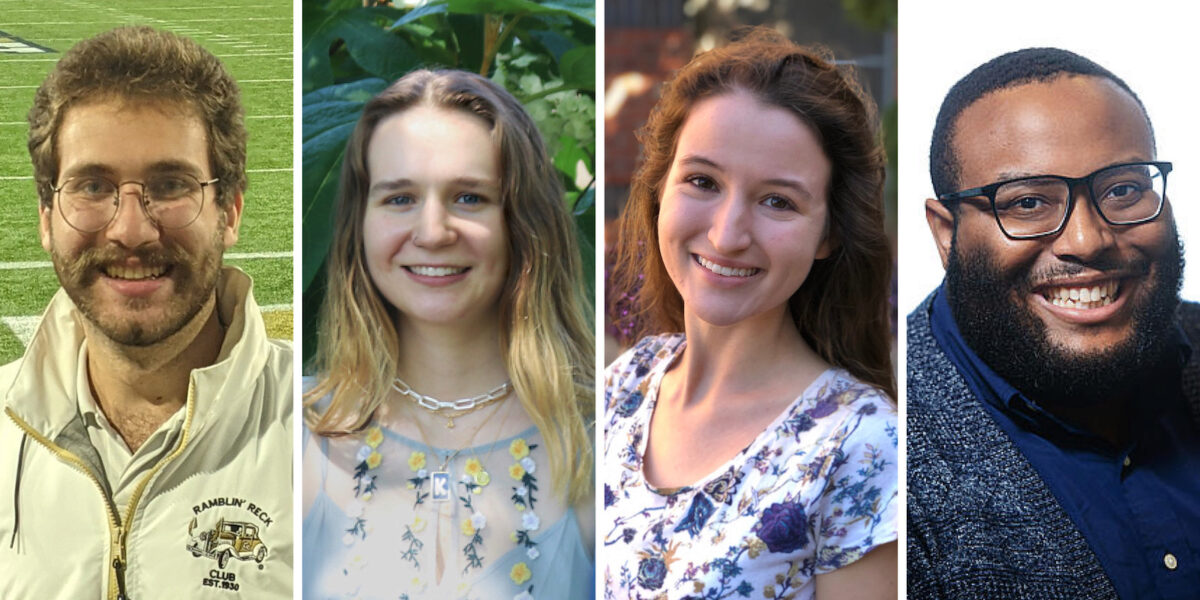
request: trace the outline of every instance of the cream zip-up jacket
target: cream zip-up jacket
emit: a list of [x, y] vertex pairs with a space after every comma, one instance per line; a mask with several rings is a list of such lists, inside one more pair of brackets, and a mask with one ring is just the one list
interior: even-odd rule
[[248, 276], [232, 267], [223, 269], [218, 289], [218, 309], [228, 331], [217, 363], [191, 372], [184, 418], [163, 458], [138, 478], [127, 506], [116, 506], [78, 410], [76, 379], [83, 334], [74, 305], [61, 289], [54, 297], [22, 359], [0, 368], [0, 594], [0, 599], [150, 599], [291, 598], [293, 565], [292, 456], [293, 353], [291, 343], [268, 339]]

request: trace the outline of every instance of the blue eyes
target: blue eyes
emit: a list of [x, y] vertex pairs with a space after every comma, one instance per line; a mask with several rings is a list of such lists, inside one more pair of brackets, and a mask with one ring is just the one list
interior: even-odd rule
[[415, 203], [415, 201], [411, 196], [401, 195], [394, 196], [391, 196], [384, 199], [383, 204], [388, 205], [407, 205]]
[[[462, 193], [454, 198], [454, 204], [472, 207], [486, 204], [488, 202], [486, 198], [478, 194], [470, 193]], [[400, 206], [410, 206], [416, 204], [417, 200], [412, 196], [404, 194], [396, 194], [396, 195], [385, 197], [382, 202], [383, 205]]]

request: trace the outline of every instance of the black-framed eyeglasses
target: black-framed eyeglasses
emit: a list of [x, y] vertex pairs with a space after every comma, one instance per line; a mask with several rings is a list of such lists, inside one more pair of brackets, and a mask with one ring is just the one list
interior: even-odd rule
[[939, 199], [942, 203], [958, 202], [974, 198], [986, 198], [1003, 233], [1011, 239], [1024, 240], [1057, 234], [1063, 229], [1073, 210], [1075, 197], [1072, 192], [1079, 185], [1085, 186], [1093, 206], [1106, 223], [1117, 226], [1140, 224], [1154, 220], [1161, 214], [1164, 203], [1167, 175], [1172, 171], [1172, 162], [1124, 162], [1106, 167], [1078, 179], [1055, 175], [1040, 175], [1001, 181], [984, 186], [942, 195]]
[[121, 199], [120, 188], [132, 183], [141, 187], [139, 204], [147, 218], [158, 227], [165, 229], [182, 229], [195, 221], [204, 206], [206, 188], [219, 181], [218, 177], [203, 182], [187, 173], [165, 173], [152, 175], [143, 181], [130, 180], [117, 183], [105, 177], [90, 175], [70, 177], [54, 189], [60, 213], [68, 225], [81, 232], [92, 233], [103, 230], [110, 225], [117, 215]]

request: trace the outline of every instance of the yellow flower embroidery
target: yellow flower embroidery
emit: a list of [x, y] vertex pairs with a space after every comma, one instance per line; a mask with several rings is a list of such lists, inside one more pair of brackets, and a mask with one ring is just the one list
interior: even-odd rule
[[476, 477], [484, 471], [481, 463], [477, 458], [469, 458], [466, 462], [464, 469], [464, 472], [472, 477]]
[[532, 574], [525, 562], [519, 562], [510, 570], [510, 578], [514, 584], [519, 585], [523, 584], [531, 578]]
[[368, 430], [365, 442], [367, 445], [373, 449], [379, 446], [383, 439], [383, 434], [381, 428], [378, 426], [374, 426]]
[[465, 518], [462, 522], [460, 527], [461, 531], [464, 536], [470, 537], [475, 535], [475, 529], [471, 522], [470, 518]]
[[426, 467], [426, 457], [425, 452], [415, 451], [410, 454], [408, 462], [411, 470], [418, 471]]
[[523, 478], [526, 473], [524, 468], [519, 463], [515, 463], [510, 466], [509, 473], [512, 478], [519, 481]]
[[526, 442], [523, 438], [516, 438], [510, 445], [509, 451], [513, 458], [519, 461], [529, 455], [529, 448]]
[[427, 521], [419, 516], [414, 516], [414, 519], [411, 528], [413, 532], [419, 532], [423, 531], [426, 525]]
[[372, 469], [376, 468], [381, 464], [382, 457], [380, 453], [376, 451], [372, 451], [366, 460], [367, 468]]
[[480, 486], [487, 486], [490, 482], [490, 475], [486, 471], [482, 471], [474, 476], [475, 483]]

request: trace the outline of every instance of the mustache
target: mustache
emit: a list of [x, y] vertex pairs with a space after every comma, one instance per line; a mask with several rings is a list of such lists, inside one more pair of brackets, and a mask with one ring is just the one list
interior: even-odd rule
[[165, 267], [173, 265], [188, 264], [188, 254], [180, 248], [166, 247], [124, 249], [114, 246], [84, 249], [67, 263], [62, 265], [68, 278], [88, 284], [94, 281], [107, 266], [127, 263], [132, 258], [136, 259], [141, 266], [150, 267]]
[[1093, 273], [1099, 272], [1110, 278], [1145, 277], [1151, 273], [1152, 261], [1146, 257], [1139, 257], [1133, 260], [1124, 261], [1111, 258], [1107, 258], [1086, 262], [1059, 263], [1031, 271], [1026, 275], [1022, 276], [1015, 274], [1013, 283], [1019, 283], [1024, 290], [1031, 290], [1040, 286], [1072, 278], [1086, 272]]

